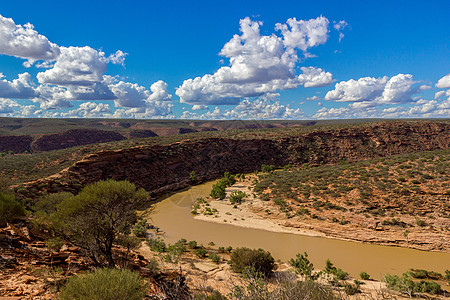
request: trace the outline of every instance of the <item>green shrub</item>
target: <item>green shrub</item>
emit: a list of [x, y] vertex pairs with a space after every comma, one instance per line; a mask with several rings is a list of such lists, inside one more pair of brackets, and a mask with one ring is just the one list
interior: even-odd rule
[[208, 257], [215, 263], [219, 263], [221, 261], [221, 257], [215, 253], [209, 253]]
[[420, 282], [416, 282], [412, 280], [410, 275], [407, 273], [405, 273], [401, 276], [386, 274], [383, 280], [385, 281], [388, 288], [395, 290], [408, 295], [408, 296], [412, 297], [413, 294], [419, 292], [424, 293], [437, 294], [441, 294], [442, 290], [440, 285], [434, 282], [421, 280]]
[[226, 195], [225, 189], [230, 186], [231, 186], [236, 183], [236, 179], [235, 176], [227, 172], [225, 172], [223, 177], [216, 182], [212, 187], [210, 194], [211, 197], [217, 199], [224, 199]]
[[238, 204], [242, 203], [243, 199], [248, 196], [247, 195], [245, 192], [239, 191], [233, 191], [230, 196], [230, 202], [233, 204]]
[[295, 271], [299, 274], [304, 276], [309, 280], [317, 280], [321, 273], [319, 272], [313, 272], [314, 268], [313, 264], [309, 261], [308, 256], [308, 255], [305, 251], [304, 254], [300, 254], [300, 253], [296, 255], [296, 259], [290, 259], [289, 264], [294, 267]]
[[142, 300], [146, 293], [145, 284], [139, 274], [126, 269], [119, 270], [117, 269], [98, 269], [93, 272], [87, 274], [74, 276], [70, 278], [60, 294], [60, 298], [63, 300], [120, 300]]
[[144, 220], [139, 220], [134, 226], [132, 231], [135, 236], [139, 238], [145, 238], [147, 235], [147, 222]]
[[421, 269], [410, 269], [410, 271], [408, 271], [408, 274], [412, 277], [418, 279], [427, 279], [438, 280], [443, 278], [442, 274], [433, 271], [429, 271]]
[[198, 179], [197, 178], [196, 173], [197, 172], [193, 171], [191, 173], [190, 171], [189, 177], [191, 181], [191, 182], [195, 184], [196, 183]]
[[261, 171], [264, 173], [270, 173], [274, 171], [275, 167], [274, 165], [268, 165], [262, 164], [261, 167]]
[[328, 258], [326, 261], [326, 265], [324, 271], [325, 273], [334, 275], [337, 280], [344, 280], [348, 278], [348, 273], [339, 268], [336, 268], [333, 264]]
[[54, 237], [45, 241], [45, 243], [46, 247], [50, 249], [55, 251], [59, 251], [60, 248], [64, 245], [64, 241], [59, 237]]
[[188, 247], [192, 249], [193, 249], [197, 248], [197, 242], [195, 241], [192, 241], [188, 242]]
[[161, 253], [166, 251], [166, 243], [159, 237], [155, 237], [157, 238], [149, 239], [148, 242], [147, 242], [151, 250], [157, 252]]
[[355, 285], [347, 283], [345, 283], [344, 286], [344, 292], [348, 295], [354, 295], [360, 291], [359, 288], [359, 284], [355, 284]]
[[238, 273], [242, 273], [244, 269], [249, 267], [254, 268], [255, 271], [263, 274], [267, 276], [271, 273], [275, 266], [275, 262], [274, 259], [270, 253], [261, 249], [251, 249], [244, 247], [238, 248], [232, 251], [230, 260], [229, 262], [233, 271]]
[[16, 218], [20, 217], [25, 215], [25, 210], [22, 204], [16, 200], [15, 195], [11, 194], [0, 192], [0, 226], [2, 226], [6, 225], [6, 222], [13, 220]]
[[155, 259], [154, 257], [150, 259], [149, 262], [146, 267], [150, 272], [150, 273], [152, 276], [156, 276], [160, 271], [159, 264], [156, 258]]
[[369, 274], [365, 272], [361, 272], [360, 274], [360, 278], [363, 280], [368, 280], [370, 279], [370, 275]]
[[208, 251], [206, 249], [200, 248], [196, 250], [195, 253], [199, 258], [204, 258], [208, 255]]

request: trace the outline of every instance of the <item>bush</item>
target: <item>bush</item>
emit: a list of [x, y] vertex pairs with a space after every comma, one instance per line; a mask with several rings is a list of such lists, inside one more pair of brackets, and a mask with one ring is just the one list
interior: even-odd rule
[[238, 204], [242, 203], [243, 199], [248, 196], [247, 195], [245, 192], [239, 191], [233, 191], [230, 196], [230, 200], [231, 204]]
[[149, 269], [151, 275], [153, 276], [157, 275], [160, 271], [159, 264], [156, 258], [154, 258], [154, 257], [150, 259], [149, 262], [146, 267], [147, 268]]
[[207, 256], [208, 252], [206, 249], [200, 248], [196, 250], [195, 253], [199, 258], [205, 258]]
[[330, 274], [334, 275], [337, 280], [344, 280], [348, 278], [348, 273], [339, 268], [336, 268], [333, 264], [328, 258], [326, 261], [326, 264], [324, 272]]
[[261, 167], [261, 171], [264, 173], [270, 173], [274, 171], [275, 167], [274, 165], [268, 165], [262, 164]]
[[132, 231], [135, 236], [139, 238], [145, 238], [147, 235], [147, 222], [144, 220], [140, 220], [134, 226]]
[[412, 297], [413, 294], [418, 292], [434, 294], [439, 294], [443, 292], [440, 285], [434, 282], [421, 280], [420, 282], [414, 282], [408, 273], [405, 273], [401, 276], [386, 274], [383, 280], [385, 281], [388, 288], [395, 290], [408, 295], [408, 296]]
[[97, 269], [94, 272], [82, 275], [74, 276], [70, 278], [60, 294], [60, 298], [63, 300], [73, 300], [77, 299], [96, 300], [140, 300], [146, 295], [146, 288], [143, 280], [138, 273], [125, 269], [120, 270], [116, 269]]
[[155, 237], [157, 238], [149, 239], [148, 242], [147, 242], [151, 250], [157, 252], [161, 253], [166, 251], [166, 243], [159, 237]]
[[16, 218], [20, 217], [25, 215], [25, 210], [22, 204], [16, 200], [15, 196], [13, 194], [3, 193], [5, 192], [0, 192], [0, 226], [2, 226], [6, 225], [6, 222], [13, 220]]
[[196, 173], [197, 172], [193, 171], [191, 173], [190, 171], [189, 178], [190, 176], [190, 181], [195, 184], [196, 183], [198, 179], [197, 178]]
[[195, 241], [192, 241], [188, 242], [188, 247], [192, 249], [193, 249], [197, 248], [197, 242]]
[[356, 285], [346, 283], [344, 286], [344, 292], [348, 295], [354, 295], [359, 292], [359, 283], [354, 284]]
[[243, 272], [245, 268], [254, 268], [255, 271], [267, 276], [271, 273], [275, 266], [275, 262], [274, 259], [270, 253], [261, 249], [251, 249], [244, 247], [238, 248], [232, 251], [230, 261], [231, 267], [234, 272], [241, 273]]
[[216, 264], [220, 263], [221, 259], [221, 257], [215, 253], [209, 253], [208, 257], [215, 263], [218, 263]]
[[361, 272], [360, 274], [360, 278], [363, 280], [368, 280], [370, 279], [370, 275], [369, 274], [365, 272]]
[[308, 255], [305, 251], [304, 254], [300, 254], [300, 253], [296, 255], [296, 259], [290, 259], [289, 264], [294, 267], [295, 271], [299, 274], [304, 276], [309, 280], [317, 280], [321, 273], [317, 272], [313, 273], [314, 268], [313, 264], [309, 261], [308, 256]]

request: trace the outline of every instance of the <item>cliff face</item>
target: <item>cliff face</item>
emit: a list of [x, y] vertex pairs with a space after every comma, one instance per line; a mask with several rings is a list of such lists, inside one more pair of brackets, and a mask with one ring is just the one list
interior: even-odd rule
[[15, 153], [22, 153], [26, 151], [30, 152], [31, 151], [31, 147], [32, 137], [27, 135], [22, 135], [20, 136], [0, 136], [0, 152], [6, 152], [11, 151]]
[[68, 182], [79, 182], [83, 185], [105, 179], [128, 180], [156, 195], [185, 187], [191, 184], [188, 173], [195, 171], [199, 180], [204, 181], [218, 178], [226, 171], [234, 173], [249, 172], [260, 169], [261, 164], [273, 164], [280, 167], [288, 164], [299, 165], [305, 163], [315, 164], [336, 163], [342, 161], [353, 161], [419, 151], [450, 148], [450, 124], [436, 122], [414, 123], [393, 122], [395, 123], [380, 123], [375, 125], [314, 132], [277, 140], [255, 139], [244, 140], [213, 138], [180, 142], [165, 146], [146, 146], [114, 151], [105, 151], [90, 155], [59, 174], [56, 181], [55, 177], [28, 184], [28, 187], [47, 186], [47, 193], [63, 190], [76, 191]]
[[62, 133], [48, 134], [42, 136], [36, 139], [31, 145], [32, 151], [47, 151], [77, 146], [90, 144], [95, 143], [99, 143], [122, 140], [126, 138], [119, 133], [112, 131], [108, 131], [92, 129], [72, 129]]

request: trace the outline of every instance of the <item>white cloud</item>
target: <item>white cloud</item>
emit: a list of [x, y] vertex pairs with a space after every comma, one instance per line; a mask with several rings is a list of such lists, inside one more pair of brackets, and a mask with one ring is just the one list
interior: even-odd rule
[[38, 33], [30, 23], [23, 25], [16, 25], [13, 19], [4, 17], [0, 15], [0, 53], [29, 60], [28, 67], [37, 60], [54, 60], [60, 53], [59, 47], [55, 44], [50, 42], [46, 37]]
[[345, 35], [341, 31], [350, 25], [344, 20], [342, 20], [338, 22], [334, 22], [333, 28], [339, 31], [339, 42], [341, 42], [341, 41]]
[[220, 55], [229, 59], [231, 65], [221, 67], [213, 74], [207, 74], [202, 77], [185, 80], [181, 86], [177, 88], [176, 94], [180, 97], [180, 102], [195, 105], [225, 105], [238, 104], [243, 97], [255, 97], [280, 90], [296, 88], [303, 83], [306, 87], [323, 86], [332, 79], [331, 73], [325, 72], [321, 69], [305, 69], [301, 77], [296, 77], [295, 72], [296, 65], [299, 60], [296, 49], [306, 50], [311, 47], [325, 43], [328, 37], [328, 20], [323, 17], [306, 21], [293, 19], [289, 19], [286, 24], [277, 24], [275, 28], [281, 31], [283, 38], [279, 37], [274, 34], [265, 36], [260, 34], [261, 22], [252, 21], [248, 17], [240, 21], [240, 27], [241, 35], [234, 35], [232, 39], [223, 46]]
[[29, 99], [35, 97], [37, 95], [32, 85], [30, 73], [25, 73], [19, 74], [17, 79], [15, 79], [11, 82], [4, 79], [4, 75], [0, 72], [0, 97], [3, 98]]
[[381, 78], [365, 77], [356, 80], [358, 81], [352, 79], [345, 81], [340, 82], [335, 85], [335, 89], [328, 92], [325, 97], [325, 100], [332, 100], [340, 102], [354, 102], [366, 100], [373, 100], [381, 96], [388, 79], [389, 77], [385, 76]]
[[311, 87], [322, 87], [327, 86], [333, 83], [334, 79], [333, 80], [333, 76], [330, 72], [326, 72], [320, 68], [308, 67], [301, 67], [303, 74], [298, 75], [298, 79], [300, 83], [301, 84], [308, 88]]
[[170, 116], [173, 105], [171, 100], [172, 96], [168, 91], [168, 84], [160, 80], [152, 84], [149, 91], [144, 87], [134, 83], [118, 81], [111, 77], [106, 76], [106, 82], [110, 82], [108, 86], [117, 98], [114, 101], [116, 107], [122, 107], [127, 109], [116, 110], [115, 114], [122, 117], [139, 118], [163, 116]]
[[450, 100], [450, 89], [445, 91], [440, 91], [435, 93], [435, 97], [433, 98], [438, 99], [442, 97], [448, 97]]
[[204, 105], [193, 105], [192, 110], [204, 110], [208, 109], [208, 106]]
[[413, 76], [410, 74], [399, 74], [392, 77], [387, 83], [384, 89], [382, 96], [381, 103], [404, 103], [413, 102], [412, 95], [420, 91], [420, 87], [414, 88], [413, 85], [419, 82], [413, 80]]
[[296, 20], [296, 18], [291, 18], [287, 20], [286, 24], [277, 23], [275, 28], [280, 31], [284, 38], [283, 40], [285, 47], [296, 48], [300, 49], [305, 52], [306, 52], [308, 48], [314, 47], [318, 45], [323, 44], [327, 41], [328, 37], [328, 26], [329, 22], [327, 18], [321, 16], [315, 19], [305, 20]]
[[112, 112], [109, 106], [109, 104], [89, 102], [83, 102], [85, 103], [81, 103], [79, 107], [66, 113], [60, 113], [61, 117], [67, 117], [88, 118], [96, 118], [111, 117], [111, 112]]
[[450, 99], [442, 101], [430, 100], [425, 100], [421, 99], [414, 103], [415, 105], [408, 107], [404, 105], [400, 105], [388, 107], [381, 109], [373, 104], [372, 102], [360, 102], [350, 103], [347, 107], [335, 108], [328, 108], [324, 107], [318, 110], [313, 116], [313, 118], [320, 119], [332, 119], [355, 118], [426, 118], [441, 117], [448, 118], [450, 115]]
[[88, 86], [97, 82], [101, 82], [106, 71], [108, 60], [103, 52], [100, 52], [87, 46], [83, 47], [61, 47], [61, 54], [52, 68], [43, 72], [38, 73], [37, 76], [39, 83], [44, 84], [53, 84], [65, 86], [70, 85], [75, 85]]
[[435, 86], [438, 88], [445, 89], [450, 88], [450, 74], [448, 74], [446, 75], [440, 79], [439, 80], [438, 82]]
[[372, 101], [378, 105], [387, 104], [405, 103], [414, 102], [413, 97], [411, 96], [421, 91], [420, 87], [413, 87], [418, 81], [414, 81], [412, 75], [408, 74], [399, 74], [390, 78], [390, 79], [386, 76], [380, 78], [366, 77], [358, 79], [357, 81], [352, 79], [340, 82], [335, 85], [335, 89], [328, 92], [325, 97], [325, 100], [331, 100], [339, 102], [353, 102]]
[[0, 114], [4, 114], [3, 115], [7, 114], [11, 114], [14, 112], [14, 108], [16, 108], [20, 106], [16, 101], [10, 100], [11, 99], [0, 98]]
[[306, 100], [315, 101], [319, 100], [321, 99], [317, 96], [313, 96], [311, 97], [307, 97]]
[[211, 113], [210, 111], [200, 114], [188, 111], [184, 111], [181, 118], [188, 119], [226, 119], [230, 120], [249, 119], [255, 120], [262, 119], [300, 119], [305, 118], [305, 115], [301, 109], [292, 109], [287, 106], [280, 104], [280, 101], [276, 100], [275, 99], [273, 94], [269, 94], [268, 97], [262, 97], [254, 100], [244, 99], [236, 106], [230, 109], [222, 110], [217, 107]]

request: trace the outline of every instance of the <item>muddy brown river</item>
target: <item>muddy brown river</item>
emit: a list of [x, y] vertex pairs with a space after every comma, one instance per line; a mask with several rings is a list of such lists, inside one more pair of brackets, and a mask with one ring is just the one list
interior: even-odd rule
[[194, 219], [190, 213], [193, 202], [199, 197], [205, 197], [209, 195], [213, 182], [208, 182], [171, 195], [154, 205], [149, 216], [151, 223], [159, 227], [164, 233], [164, 239], [169, 243], [173, 243], [180, 239], [195, 240], [200, 244], [206, 245], [210, 242], [214, 242], [218, 246], [230, 246], [234, 248], [244, 246], [252, 248], [262, 248], [271, 252], [274, 257], [283, 261], [287, 261], [298, 253], [307, 252], [315, 267], [320, 269], [324, 267], [326, 259], [329, 258], [337, 267], [341, 268], [355, 278], [359, 278], [359, 272], [364, 271], [370, 274], [372, 278], [380, 279], [387, 273], [400, 274], [411, 268], [417, 268], [431, 270], [443, 273], [446, 269], [450, 269], [450, 253], [428, 252], [405, 248], [383, 246], [338, 240], [333, 238], [315, 237], [295, 234], [271, 232], [263, 230], [242, 228], [228, 224], [213, 223]]

